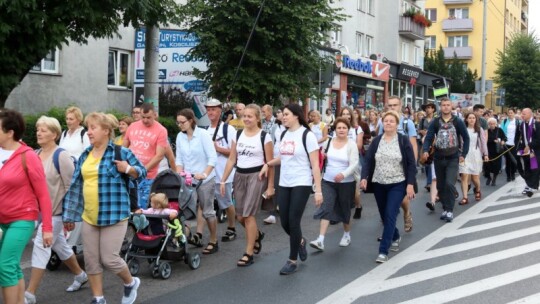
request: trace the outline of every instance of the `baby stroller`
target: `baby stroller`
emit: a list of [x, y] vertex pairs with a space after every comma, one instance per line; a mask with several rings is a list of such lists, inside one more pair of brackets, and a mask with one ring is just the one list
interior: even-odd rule
[[[179, 261], [183, 260], [192, 270], [197, 269], [200, 265], [200, 257], [198, 253], [189, 253], [186, 244], [186, 239], [182, 231], [186, 220], [194, 218], [196, 213], [196, 204], [193, 194], [193, 190], [190, 186], [186, 185], [186, 178], [171, 170], [167, 170], [158, 174], [152, 186], [151, 191], [157, 193], [165, 193], [169, 199], [169, 208], [178, 210], [178, 220], [167, 223], [166, 229], [163, 228], [163, 219], [169, 219], [169, 215], [145, 215], [133, 214], [132, 221], [137, 231], [128, 247], [125, 257], [131, 274], [136, 275], [139, 271], [140, 267], [139, 258], [147, 259], [150, 264], [151, 275], [155, 278], [160, 277], [163, 279], [168, 279], [172, 273], [171, 264], [167, 261]], [[176, 235], [179, 239], [177, 243], [172, 242]]]

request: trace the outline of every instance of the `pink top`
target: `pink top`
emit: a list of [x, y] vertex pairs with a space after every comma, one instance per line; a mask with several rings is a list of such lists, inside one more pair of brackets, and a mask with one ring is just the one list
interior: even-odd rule
[[[42, 163], [37, 154], [29, 147], [22, 142], [21, 145], [4, 164], [0, 171], [0, 201], [2, 205], [0, 209], [0, 224], [7, 224], [21, 220], [36, 221], [41, 211], [43, 221], [42, 230], [45, 232], [52, 232], [52, 205], [47, 186], [46, 179]], [[26, 162], [27, 172], [23, 169], [22, 155], [24, 152], [26, 156]]]
[[[130, 125], [124, 137], [124, 141], [129, 141], [129, 148], [135, 155], [140, 162], [145, 166], [156, 156], [157, 148], [160, 147], [166, 148], [169, 144], [167, 138], [167, 131], [160, 123], [156, 121], [149, 127], [145, 126], [140, 120]], [[147, 176], [148, 179], [155, 179], [158, 172], [159, 161], [153, 168], [148, 169]]]
[[147, 209], [142, 211], [143, 214], [160, 215], [169, 215], [174, 214], [175, 216], [179, 213], [177, 211], [173, 209], [167, 208], [159, 209], [149, 208]]

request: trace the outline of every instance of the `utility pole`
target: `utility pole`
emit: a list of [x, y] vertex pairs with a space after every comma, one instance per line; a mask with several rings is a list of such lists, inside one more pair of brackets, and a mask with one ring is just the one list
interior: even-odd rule
[[486, 89], [486, 51], [487, 29], [487, 4], [488, 0], [482, 0], [483, 2], [483, 22], [482, 45], [482, 52], [481, 79], [481, 104], [485, 105]]
[[159, 26], [146, 26], [145, 63], [145, 69], [144, 73], [145, 77], [144, 88], [144, 102], [153, 103], [157, 114], [159, 112], [159, 82], [158, 84], [159, 76], [159, 45], [160, 37]]

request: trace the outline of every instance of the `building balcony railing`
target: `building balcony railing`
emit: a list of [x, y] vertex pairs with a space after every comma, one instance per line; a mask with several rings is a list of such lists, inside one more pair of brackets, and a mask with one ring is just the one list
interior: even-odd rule
[[521, 20], [526, 23], [528, 22], [528, 18], [527, 13], [522, 11], [521, 14]]
[[457, 19], [453, 18], [455, 19], [444, 19], [442, 22], [442, 30], [445, 32], [469, 31], [473, 31], [473, 19]]
[[443, 0], [443, 3], [448, 5], [455, 4], [471, 4], [474, 2], [471, 0]]
[[471, 59], [472, 57], [472, 47], [468, 46], [464, 47], [445, 47], [443, 48], [445, 59], [450, 59], [454, 58], [454, 54], [456, 55], [458, 59]]
[[425, 27], [417, 23], [413, 22], [412, 18], [408, 17], [404, 17], [402, 16], [400, 17], [399, 28], [399, 33], [400, 35], [409, 39], [416, 40], [424, 40], [425, 38]]

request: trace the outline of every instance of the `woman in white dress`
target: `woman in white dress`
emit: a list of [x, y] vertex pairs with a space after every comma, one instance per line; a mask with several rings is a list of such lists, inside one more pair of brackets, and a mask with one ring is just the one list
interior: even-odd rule
[[481, 200], [480, 180], [479, 175], [482, 170], [483, 162], [489, 160], [486, 140], [486, 134], [480, 126], [480, 122], [477, 115], [473, 113], [469, 113], [465, 116], [465, 120], [470, 140], [469, 150], [463, 164], [462, 162], [459, 167], [459, 172], [461, 175], [461, 185], [463, 197], [459, 204], [464, 205], [468, 203], [469, 178], [474, 185], [475, 200], [477, 201]]

